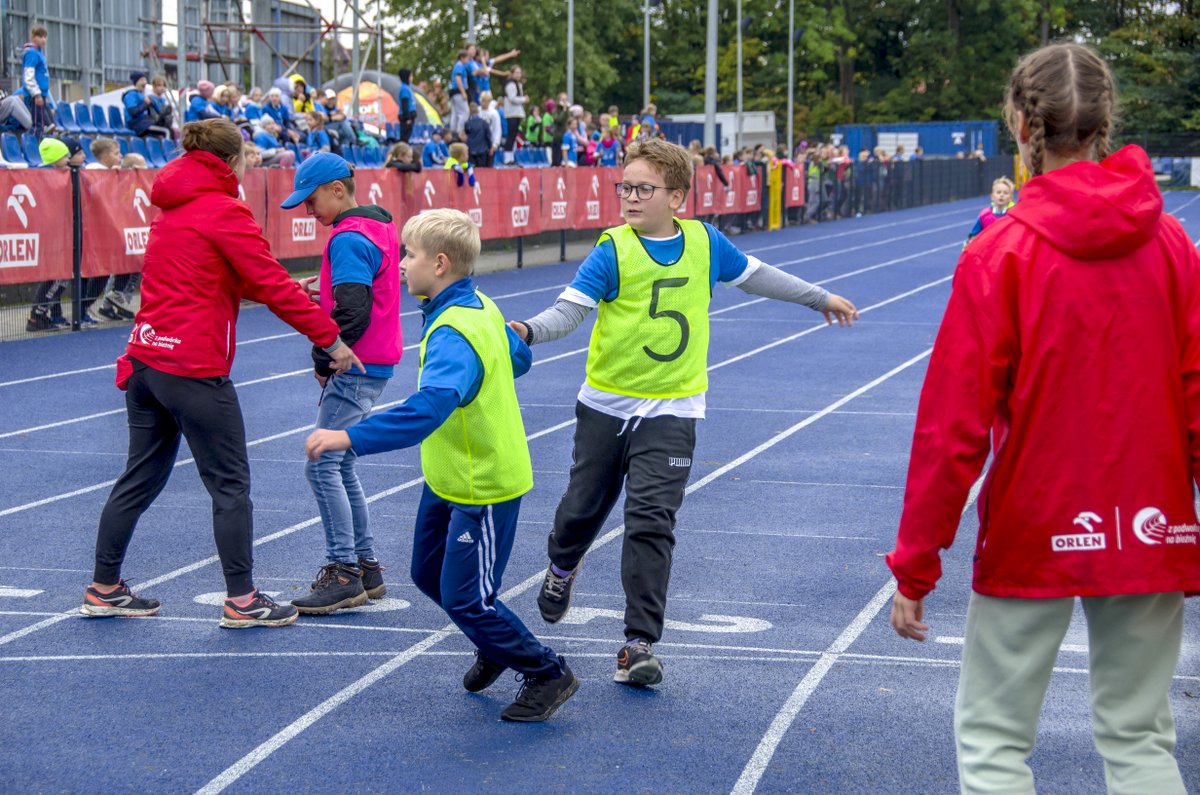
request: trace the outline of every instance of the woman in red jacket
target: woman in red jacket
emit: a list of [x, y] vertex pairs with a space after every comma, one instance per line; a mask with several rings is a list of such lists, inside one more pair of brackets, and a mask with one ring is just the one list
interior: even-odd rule
[[231, 120], [220, 118], [185, 125], [183, 139], [184, 155], [158, 172], [150, 199], [162, 211], [152, 224], [144, 262], [142, 300], [125, 354], [118, 361], [118, 385], [125, 390], [131, 440], [126, 469], [114, 486], [100, 517], [93, 582], [86, 590], [81, 613], [92, 617], [153, 615], [161, 603], [134, 595], [120, 577], [121, 566], [137, 521], [165, 486], [178, 453], [181, 435], [187, 439], [202, 481], [212, 498], [214, 534], [228, 593], [220, 625], [232, 628], [287, 625], [297, 620], [295, 607], [279, 605], [254, 588], [252, 580], [252, 511], [248, 457], [241, 411], [229, 372], [234, 357], [237, 314], [243, 297], [264, 303], [279, 317], [330, 354], [339, 373], [361, 364], [348, 345], [342, 345], [336, 325], [274, 259], [248, 206], [237, 197], [243, 170], [241, 135]]
[[961, 257], [921, 395], [898, 540], [887, 560], [898, 582], [891, 621], [900, 636], [924, 640], [923, 603], [941, 575], [940, 551], [951, 545], [970, 488], [991, 452], [993, 461], [979, 496], [979, 528], [955, 721], [962, 792], [1033, 793], [1033, 776], [1026, 763], [1057, 654], [1079, 596], [1087, 622], [1095, 746], [1103, 757], [1109, 793], [1184, 793], [1184, 785], [1174, 757], [1175, 733], [1168, 695], [1180, 651], [1184, 594], [1200, 592], [1200, 531], [1193, 502], [1193, 482], [1200, 479], [1200, 257], [1177, 220], [1165, 214], [1147, 155], [1134, 145], [1107, 155], [1116, 91], [1105, 63], [1086, 46], [1059, 43], [1031, 53], [1020, 62], [1009, 83], [1007, 119], [1032, 178], [1022, 189], [1020, 203], [979, 235]]

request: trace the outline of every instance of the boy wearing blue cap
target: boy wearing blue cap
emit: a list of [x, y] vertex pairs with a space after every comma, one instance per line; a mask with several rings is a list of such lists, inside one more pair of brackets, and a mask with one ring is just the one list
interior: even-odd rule
[[[403, 347], [400, 320], [400, 254], [398, 236], [391, 214], [381, 206], [356, 204], [352, 168], [340, 155], [324, 152], [312, 155], [295, 171], [294, 192], [280, 205], [286, 210], [303, 204], [309, 216], [334, 230], [324, 249], [320, 275], [300, 282], [338, 324], [341, 337], [363, 361], [365, 372], [336, 373], [325, 350], [313, 347], [314, 375], [322, 390], [318, 404], [317, 429], [343, 430], [364, 418], [378, 399], [400, 359]], [[381, 566], [375, 556], [366, 499], [354, 468], [356, 456], [353, 450], [327, 452], [306, 464], [306, 475], [316, 497], [325, 531], [328, 563], [322, 567], [307, 596], [291, 601], [300, 613], [322, 615], [377, 599], [386, 593]]]

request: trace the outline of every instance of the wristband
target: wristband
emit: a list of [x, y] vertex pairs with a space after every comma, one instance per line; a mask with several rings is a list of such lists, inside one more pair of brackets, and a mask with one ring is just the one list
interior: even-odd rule
[[524, 341], [527, 345], [532, 346], [533, 344], [533, 328], [528, 321], [521, 321], [522, 325], [524, 325], [527, 330], [527, 334]]
[[327, 354], [331, 354], [335, 352], [344, 343], [339, 335], [331, 345], [321, 349]]

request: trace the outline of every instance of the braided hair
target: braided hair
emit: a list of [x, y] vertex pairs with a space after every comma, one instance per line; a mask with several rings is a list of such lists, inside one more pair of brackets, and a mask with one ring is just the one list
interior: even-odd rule
[[1017, 127], [1017, 113], [1023, 114], [1029, 130], [1029, 156], [1032, 173], [1036, 175], [1043, 173], [1046, 150], [1057, 153], [1078, 153], [1087, 151], [1089, 159], [1102, 160], [1110, 154], [1110, 138], [1116, 116], [1116, 88], [1111, 72], [1097, 53], [1089, 47], [1074, 43], [1057, 43], [1036, 50], [1023, 57], [1012, 74], [1007, 92], [1005, 114], [1011, 129]]

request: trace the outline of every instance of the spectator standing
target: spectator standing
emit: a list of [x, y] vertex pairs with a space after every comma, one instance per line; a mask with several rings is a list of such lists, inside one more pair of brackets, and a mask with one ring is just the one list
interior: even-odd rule
[[488, 165], [493, 164], [495, 154], [499, 150], [504, 139], [503, 129], [505, 121], [501, 116], [497, 103], [490, 92], [485, 91], [481, 94], [480, 117], [489, 125], [491, 146]]
[[578, 120], [574, 118], [569, 118], [566, 123], [566, 128], [563, 133], [560, 146], [560, 163], [567, 167], [574, 168], [578, 166]]
[[406, 143], [410, 141], [417, 116], [417, 109], [415, 96], [411, 84], [411, 69], [400, 69], [398, 73], [401, 84], [399, 95], [399, 110], [398, 117], [400, 125], [400, 141]]
[[466, 136], [470, 163], [476, 167], [485, 167], [490, 165], [490, 156], [493, 151], [491, 127], [482, 117], [479, 106], [471, 102], [469, 106], [470, 115], [464, 129]]
[[[161, 211], [152, 228], [145, 256], [143, 301], [125, 353], [118, 361], [117, 386], [125, 390], [130, 435], [127, 465], [112, 490], [99, 519], [93, 582], [86, 588], [81, 612], [88, 617], [153, 615], [161, 603], [135, 596], [121, 578], [121, 570], [136, 523], [169, 481], [182, 437], [187, 439], [200, 476], [212, 496], [213, 529], [227, 593], [220, 622], [221, 627], [283, 626], [296, 621], [295, 607], [279, 605], [253, 587], [252, 514], [250, 476], [242, 412], [229, 373], [234, 356], [236, 315], [243, 295], [251, 295], [333, 357], [336, 370], [363, 369], [361, 361], [340, 338], [337, 324], [315, 304], [274, 258], [248, 206], [236, 196], [244, 169], [242, 136], [234, 124], [224, 118], [188, 125], [183, 133], [185, 154], [161, 169], [150, 198]], [[185, 349], [165, 341], [175, 338], [187, 340]]]
[[[30, 316], [26, 325], [26, 331], [39, 331], [65, 328], [70, 325], [63, 315], [61, 297], [67, 286], [67, 280], [58, 279], [43, 281], [36, 286], [33, 298]], [[84, 161], [84, 153], [79, 143], [72, 138], [61, 138], [47, 137], [42, 139], [39, 145], [39, 152], [44, 166], [59, 169], [80, 168]], [[80, 318], [81, 324], [91, 325], [95, 322], [85, 313]]]
[[525, 106], [529, 98], [524, 94], [523, 77], [523, 69], [518, 65], [514, 65], [504, 84], [504, 113], [507, 129], [504, 146], [506, 153], [505, 162], [511, 162], [517, 136], [525, 121], [526, 115]]
[[22, 85], [18, 92], [24, 96], [31, 118], [30, 132], [40, 140], [47, 121], [47, 112], [50, 108], [48, 68], [44, 52], [49, 37], [46, 27], [36, 26], [31, 29], [29, 42], [25, 44], [22, 53]]
[[451, 104], [450, 133], [461, 138], [469, 113], [471, 70], [468, 53], [465, 49], [458, 52], [456, 61], [452, 69], [450, 79]]
[[476, 183], [473, 166], [469, 161], [469, 154], [468, 145], [462, 142], [455, 142], [449, 145], [449, 154], [443, 166], [444, 170], [451, 170], [457, 175], [457, 187], [474, 187]]
[[623, 151], [620, 143], [614, 136], [614, 127], [604, 123], [600, 132], [601, 137], [596, 149], [598, 165], [604, 167], [611, 167], [620, 165], [623, 158]]

